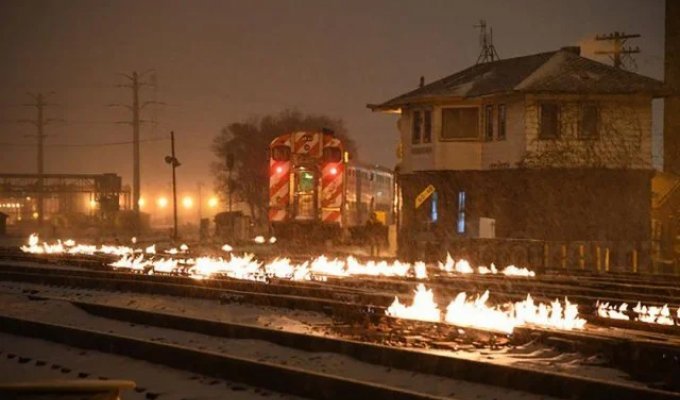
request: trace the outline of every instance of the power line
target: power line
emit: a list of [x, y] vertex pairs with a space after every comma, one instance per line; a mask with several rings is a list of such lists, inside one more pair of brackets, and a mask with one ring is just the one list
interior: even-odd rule
[[604, 41], [611, 42], [612, 48], [608, 50], [601, 50], [595, 51], [595, 54], [605, 55], [609, 55], [613, 62], [615, 68], [633, 70], [637, 68], [635, 61], [632, 56], [632, 54], [640, 53], [640, 49], [637, 45], [635, 48], [625, 46], [628, 39], [637, 38], [642, 36], [639, 34], [628, 34], [616, 31], [610, 34], [602, 35], [597, 35], [595, 38], [596, 41]]
[[[122, 145], [126, 145], [133, 144], [133, 141], [119, 141], [117, 142], [93, 143], [59, 143], [47, 144], [43, 147], [100, 147]], [[0, 142], [0, 146], [17, 147], [35, 147], [31, 144]], [[144, 139], [140, 140], [140, 143], [151, 142], [155, 142], [168, 140], [168, 138], [162, 138], [154, 138]]]

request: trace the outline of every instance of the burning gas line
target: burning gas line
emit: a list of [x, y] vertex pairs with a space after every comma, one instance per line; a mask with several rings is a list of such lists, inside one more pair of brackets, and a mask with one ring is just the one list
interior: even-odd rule
[[565, 297], [564, 306], [558, 299], [548, 304], [536, 303], [528, 293], [526, 300], [492, 307], [486, 304], [489, 298], [488, 290], [473, 300], [468, 298], [466, 293], [461, 292], [447, 305], [445, 313], [440, 310], [431, 289], [427, 289], [424, 284], [419, 284], [415, 291], [411, 305], [403, 305], [397, 297], [386, 312], [389, 316], [400, 318], [440, 323], [445, 323], [461, 327], [468, 327], [511, 334], [516, 327], [529, 325], [566, 330], [581, 329], [585, 326], [586, 321], [578, 317], [578, 305], [570, 303]]
[[[410, 277], [421, 280], [429, 279], [426, 264], [422, 262], [413, 263], [378, 261], [361, 262], [351, 255], [345, 259], [332, 259], [322, 256], [310, 261], [301, 263], [293, 263], [287, 258], [278, 258], [268, 263], [261, 263], [252, 255], [239, 256], [232, 254], [233, 248], [226, 244], [221, 249], [229, 254], [228, 258], [207, 256], [177, 260], [157, 255], [156, 245], [151, 245], [143, 249], [117, 245], [103, 245], [99, 246], [79, 244], [72, 240], [58, 241], [52, 244], [40, 241], [38, 235], [32, 234], [28, 240], [28, 244], [20, 247], [23, 252], [35, 254], [53, 254], [86, 255], [105, 254], [121, 257], [109, 266], [153, 273], [182, 273], [200, 279], [221, 276], [261, 281], [269, 277], [297, 280], [323, 280], [327, 277], [373, 276], [388, 277]], [[450, 274], [502, 274], [508, 276], [534, 277], [535, 273], [525, 268], [519, 268], [511, 265], [500, 271], [492, 264], [490, 268], [481, 266], [474, 270], [466, 260], [455, 261], [448, 255], [445, 263], [439, 263], [440, 271]], [[188, 246], [184, 243], [178, 248], [172, 248], [163, 252], [170, 255], [188, 254]], [[273, 236], [267, 240], [260, 236], [252, 240], [258, 244], [273, 244], [277, 241]]]
[[646, 306], [638, 302], [636, 306], [630, 309], [628, 303], [623, 303], [617, 306], [611, 305], [606, 302], [601, 303], [597, 302], [597, 313], [599, 317], [620, 320], [631, 320], [654, 324], [673, 326], [680, 326], [680, 306], [676, 312], [676, 318], [674, 322], [671, 309], [666, 304], [661, 307], [655, 306]]
[[[102, 245], [98, 246], [79, 244], [72, 240], [58, 241], [54, 243], [40, 243], [38, 235], [30, 235], [27, 245], [21, 246], [23, 252], [35, 254], [50, 254], [87, 255], [104, 254], [118, 256], [119, 259], [109, 264], [113, 268], [148, 274], [171, 274], [184, 275], [198, 280], [223, 277], [251, 281], [266, 282], [271, 278], [299, 281], [326, 281], [329, 277], [340, 278], [359, 276], [386, 277], [407, 277], [423, 281], [428, 280], [428, 271], [425, 262], [408, 263], [397, 261], [370, 261], [362, 262], [351, 256], [341, 259], [320, 256], [310, 261], [295, 263], [284, 257], [265, 262], [257, 260], [253, 254], [235, 255], [231, 246], [225, 244], [221, 250], [229, 255], [224, 257], [208, 256], [189, 257], [189, 248], [186, 244], [157, 253], [155, 244], [142, 249], [118, 245]], [[578, 316], [578, 305], [570, 303], [565, 297], [564, 302], [556, 300], [548, 304], [536, 303], [529, 293], [524, 301], [491, 306], [487, 305], [490, 295], [488, 291], [472, 299], [465, 293], [460, 293], [449, 302], [445, 312], [440, 310], [432, 291], [420, 283], [417, 288], [411, 305], [402, 304], [397, 297], [385, 313], [391, 317], [449, 324], [466, 327], [510, 333], [517, 327], [529, 325], [565, 330], [582, 329], [586, 321]], [[438, 264], [440, 272], [448, 274], [501, 274], [508, 276], [535, 277], [535, 272], [527, 269], [509, 266], [499, 271], [492, 263], [490, 267], [481, 266], [474, 268], [465, 260], [454, 260], [448, 253], [445, 261]], [[632, 309], [636, 321], [667, 325], [680, 324], [680, 308], [675, 322], [668, 306], [658, 307], [638, 305]], [[600, 317], [616, 319], [630, 319], [627, 303], [617, 307], [604, 303], [597, 303], [597, 313]], [[253, 240], [256, 244], [274, 243], [276, 239], [265, 240], [259, 237]], [[183, 259], [163, 255], [184, 255]]]

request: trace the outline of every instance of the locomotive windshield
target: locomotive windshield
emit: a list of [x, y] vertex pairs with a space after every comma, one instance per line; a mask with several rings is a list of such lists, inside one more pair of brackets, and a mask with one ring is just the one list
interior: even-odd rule
[[323, 162], [327, 163], [334, 162], [332, 163], [339, 162], [342, 160], [342, 153], [339, 147], [325, 147], [323, 150]]
[[278, 161], [290, 161], [291, 151], [290, 147], [286, 146], [278, 145], [280, 146], [274, 146], [271, 151], [271, 155], [273, 160]]
[[314, 177], [313, 173], [306, 171], [300, 171], [298, 177], [298, 185], [297, 192], [310, 192], [314, 190]]

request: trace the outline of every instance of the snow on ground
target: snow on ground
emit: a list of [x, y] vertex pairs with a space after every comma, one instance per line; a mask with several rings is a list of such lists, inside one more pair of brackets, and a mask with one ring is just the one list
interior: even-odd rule
[[275, 399], [299, 399], [299, 398], [241, 384], [218, 379], [119, 356], [74, 348], [42, 340], [27, 338], [0, 333], [0, 383], [46, 380], [101, 379], [122, 379], [135, 381], [137, 385], [135, 390], [121, 392], [124, 400], [142, 400], [155, 397], [159, 400], [214, 400], [227, 398], [236, 400]]
[[[232, 323], [246, 324], [307, 334], [334, 336], [327, 328], [332, 322], [330, 318], [318, 313], [280, 308], [258, 306], [246, 304], [220, 304], [216, 301], [168, 296], [94, 290], [64, 288], [26, 283], [0, 282], [0, 293], [13, 293], [20, 294], [25, 291], [35, 291], [44, 296], [70, 299], [122, 307], [145, 310]], [[625, 383], [634, 383], [627, 374], [619, 370], [605, 367], [606, 361], [596, 357], [585, 357], [579, 354], [565, 353], [540, 344], [530, 343], [523, 346], [493, 350], [461, 347], [459, 351], [441, 350], [424, 350], [443, 356], [456, 357], [508, 365], [515, 365]]]
[[[4, 291], [0, 296], [2, 306], [1, 314], [24, 318], [29, 315], [31, 319], [97, 330], [194, 348], [300, 368], [316, 372], [329, 373], [358, 380], [407, 389], [429, 394], [460, 399], [473, 399], [478, 400], [503, 398], [510, 400], [547, 398], [546, 397], [500, 388], [380, 366], [361, 362], [346, 356], [337, 354], [308, 352], [276, 345], [265, 341], [221, 338], [181, 331], [131, 324], [92, 316], [66, 302], [58, 301], [27, 300], [26, 295], [10, 294]], [[181, 303], [192, 301], [184, 298]]]
[[257, 306], [248, 304], [234, 304], [230, 303], [222, 304], [213, 300], [123, 292], [67, 288], [26, 283], [20, 283], [0, 281], [0, 292], [20, 294], [25, 291], [37, 291], [42, 295], [122, 307], [181, 315], [190, 317], [208, 319], [223, 322], [254, 325], [300, 333], [318, 333], [333, 322], [325, 315], [319, 313], [281, 308]]

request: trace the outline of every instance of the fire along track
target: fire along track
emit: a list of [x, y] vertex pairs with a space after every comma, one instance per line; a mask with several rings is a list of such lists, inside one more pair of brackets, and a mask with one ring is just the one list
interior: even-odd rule
[[[224, 338], [255, 339], [312, 352], [330, 352], [343, 354], [368, 363], [517, 389], [557, 397], [592, 399], [612, 398], [621, 399], [667, 399], [680, 398], [680, 394], [524, 368], [496, 365], [483, 362], [435, 355], [435, 354], [326, 337], [288, 332], [260, 327], [213, 321], [78, 301], [65, 300], [94, 315], [126, 322], [187, 331]], [[4, 316], [0, 318], [0, 330], [13, 334], [42, 338], [73, 346], [94, 349], [106, 349], [110, 352], [179, 368], [190, 366], [192, 371], [207, 375], [312, 398], [430, 399], [434, 397], [387, 387], [344, 379], [330, 375], [298, 370], [293, 368], [164, 344], [108, 333]]]
[[[579, 305], [580, 310], [589, 322], [598, 325], [619, 327], [665, 333], [680, 333], [680, 320], [676, 327], [596, 317], [596, 302], [607, 302], [611, 304], [634, 304], [641, 301], [648, 305], [660, 307], [666, 303], [677, 310], [680, 297], [680, 282], [677, 277], [639, 277], [636, 282], [625, 276], [589, 276], [580, 270], [570, 271], [528, 278], [491, 275], [443, 275], [432, 271], [426, 285], [437, 290], [437, 294], [452, 297], [461, 291], [476, 293], [488, 289], [496, 296], [502, 296], [507, 300], [523, 300], [529, 292], [538, 300], [547, 301], [567, 295], [570, 301]], [[284, 279], [273, 279], [267, 287], [256, 285], [249, 281], [240, 281], [229, 283], [229, 288], [240, 291], [264, 291], [268, 293], [289, 294], [297, 295], [302, 288], [328, 294], [320, 297], [341, 300], [354, 300], [363, 304], [388, 305], [383, 300], [396, 294], [401, 298], [410, 298], [418, 281], [402, 278], [345, 277], [341, 278], [329, 277], [327, 283], [291, 281]], [[30, 255], [7, 250], [0, 255], [5, 258], [50, 263], [64, 263], [81, 266], [88, 269], [111, 271], [109, 264], [114, 258], [102, 256]], [[672, 285], [677, 280], [679, 285]]]
[[[262, 283], [222, 279], [213, 279], [198, 281], [185, 277], [135, 274], [117, 272], [10, 266], [5, 265], [0, 268], [0, 279], [5, 280], [88, 288], [216, 299], [225, 302], [245, 302], [255, 304], [323, 312], [331, 315], [346, 323], [371, 327], [380, 324], [390, 327], [410, 322], [392, 320], [384, 314], [385, 306], [392, 299], [392, 295], [370, 293], [360, 290], [315, 284], [295, 282]], [[516, 329], [510, 340], [516, 343], [533, 339], [587, 353], [605, 353], [617, 366], [635, 370], [634, 373], [661, 367], [668, 371], [680, 372], [677, 360], [680, 356], [680, 343], [671, 336], [656, 335], [652, 337], [636, 334], [633, 330], [612, 332], [602, 329], [591, 329], [575, 332], [523, 327]], [[449, 337], [464, 336], [493, 341], [498, 340], [497, 336], [466, 327], [462, 335], [455, 327], [447, 326], [443, 328]], [[425, 331], [439, 324], [414, 323], [410, 324]], [[611, 323], [609, 319], [597, 322]], [[367, 308], [366, 304], [378, 304]]]

